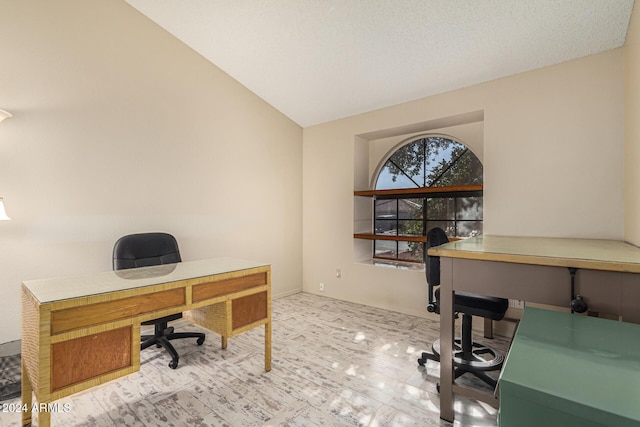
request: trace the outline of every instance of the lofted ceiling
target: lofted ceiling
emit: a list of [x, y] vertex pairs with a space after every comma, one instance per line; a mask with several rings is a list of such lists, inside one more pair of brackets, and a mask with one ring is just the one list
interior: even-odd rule
[[305, 127], [409, 101], [620, 47], [624, 44], [634, 0], [241, 0], [125, 0], [132, 6], [189, 46], [301, 126]]

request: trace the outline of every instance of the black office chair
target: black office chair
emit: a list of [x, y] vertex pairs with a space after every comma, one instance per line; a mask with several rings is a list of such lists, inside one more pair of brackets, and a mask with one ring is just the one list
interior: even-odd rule
[[[181, 262], [180, 253], [176, 239], [172, 235], [165, 233], [142, 233], [124, 236], [115, 243], [113, 251], [113, 269], [117, 270], [176, 263]], [[168, 326], [168, 322], [182, 318], [182, 313], [177, 313], [164, 317], [144, 322], [141, 325], [154, 325], [154, 335], [142, 335], [141, 351], [155, 344], [163, 347], [171, 354], [172, 360], [168, 366], [173, 369], [177, 368], [179, 360], [179, 355], [169, 340], [188, 338], [197, 338], [197, 344], [202, 345], [205, 339], [205, 333], [173, 332], [174, 328]]]
[[[505, 357], [497, 350], [473, 341], [472, 336], [472, 316], [478, 316], [494, 320], [502, 320], [508, 307], [508, 299], [491, 297], [459, 292], [455, 292], [454, 311], [462, 314], [462, 337], [454, 339], [453, 359], [455, 380], [465, 373], [471, 373], [495, 389], [496, 381], [485, 372], [501, 369]], [[440, 313], [439, 303], [440, 299], [440, 258], [428, 255], [425, 267], [429, 293], [429, 304], [427, 308], [428, 312]], [[427, 234], [427, 249], [450, 241], [442, 228], [431, 228]], [[432, 344], [432, 353], [423, 353], [418, 362], [419, 366], [424, 366], [427, 360], [440, 361], [440, 339]]]

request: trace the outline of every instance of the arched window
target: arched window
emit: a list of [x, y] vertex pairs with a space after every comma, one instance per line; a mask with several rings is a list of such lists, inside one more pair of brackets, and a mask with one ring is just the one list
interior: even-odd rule
[[374, 206], [374, 234], [385, 238], [376, 239], [374, 245], [374, 257], [388, 259], [423, 262], [424, 239], [417, 236], [425, 236], [428, 229], [438, 226], [444, 229], [450, 238], [461, 238], [482, 234], [482, 190], [478, 190], [478, 184], [482, 184], [483, 169], [481, 163], [474, 153], [458, 141], [440, 136], [425, 136], [414, 140], [396, 150], [381, 167], [376, 179], [375, 190], [390, 190], [383, 192], [376, 192]]
[[391, 155], [378, 174], [375, 189], [390, 189], [453, 186], [482, 183], [482, 165], [474, 153], [461, 143], [448, 138], [437, 136], [431, 136], [415, 140], [401, 147]]

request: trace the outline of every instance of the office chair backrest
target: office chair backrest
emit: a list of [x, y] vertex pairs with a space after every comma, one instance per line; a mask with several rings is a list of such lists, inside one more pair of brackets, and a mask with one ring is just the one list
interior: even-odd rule
[[113, 251], [113, 269], [118, 270], [148, 266], [177, 263], [181, 261], [180, 253], [176, 239], [171, 234], [156, 232], [154, 233], [147, 233], [133, 234], [122, 237], [115, 243]]
[[[433, 286], [440, 286], [440, 257], [434, 256], [429, 256], [427, 252], [426, 272], [427, 282]], [[427, 249], [444, 244], [449, 242], [449, 239], [443, 229], [435, 227], [428, 231], [427, 236]]]
[[439, 313], [439, 307], [437, 306], [434, 288], [440, 285], [440, 257], [428, 255], [428, 249], [437, 246], [450, 242], [444, 230], [438, 227], [434, 227], [427, 232], [427, 248], [425, 268], [425, 272], [428, 285], [429, 300], [429, 304], [427, 308], [429, 312]]

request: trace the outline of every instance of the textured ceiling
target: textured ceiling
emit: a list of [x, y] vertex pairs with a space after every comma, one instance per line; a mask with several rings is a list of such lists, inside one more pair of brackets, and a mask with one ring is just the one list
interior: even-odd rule
[[301, 126], [305, 127], [546, 66], [619, 47], [624, 44], [634, 0], [188, 0], [125, 0], [131, 5], [188, 45]]

